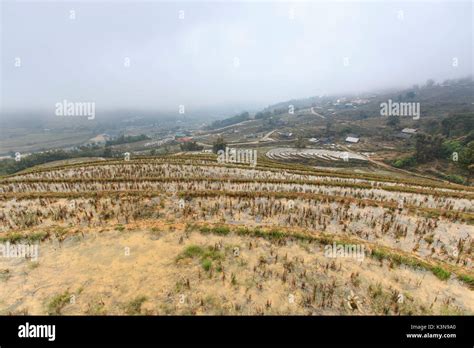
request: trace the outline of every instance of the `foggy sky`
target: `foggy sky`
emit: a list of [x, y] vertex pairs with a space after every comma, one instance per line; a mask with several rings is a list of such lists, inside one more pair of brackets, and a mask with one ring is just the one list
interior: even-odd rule
[[[111, 3], [7, 2], [2, 4], [1, 74], [3, 110], [29, 108], [54, 109], [54, 104], [62, 100], [95, 102], [98, 111], [120, 107], [167, 110], [177, 110], [181, 103], [186, 109], [231, 104], [263, 107], [276, 102], [324, 94], [367, 91], [388, 87], [407, 87], [433, 78], [438, 81], [472, 74], [472, 51], [473, 11], [471, 2], [438, 1], [377, 3], [371, 2], [231, 2], [129, 2]], [[21, 58], [21, 67], [14, 67], [16, 57]], [[75, 11], [76, 19], [70, 19], [70, 9]], [[130, 60], [130, 67], [123, 66], [127, 56]], [[458, 66], [453, 68], [453, 58], [457, 58]], [[179, 19], [180, 10], [184, 11], [184, 19]], [[344, 67], [345, 56], [350, 64]], [[290, 19], [292, 8], [295, 19]]]

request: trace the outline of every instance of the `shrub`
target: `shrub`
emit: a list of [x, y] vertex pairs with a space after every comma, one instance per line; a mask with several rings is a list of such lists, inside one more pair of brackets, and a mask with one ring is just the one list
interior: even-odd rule
[[200, 226], [200, 232], [204, 234], [208, 234], [212, 232], [211, 231], [210, 228], [206, 226], [202, 226], [201, 228]]
[[387, 259], [388, 257], [388, 256], [383, 250], [377, 249], [373, 249], [371, 255], [375, 258], [380, 261], [380, 260]]
[[200, 258], [202, 262], [204, 259], [215, 260], [220, 259], [224, 256], [219, 252], [210, 247], [206, 249], [200, 246], [194, 245], [190, 245], [192, 246], [188, 246], [180, 255], [179, 254], [176, 260], [178, 261], [182, 259], [189, 258]]
[[27, 236], [27, 239], [32, 242], [41, 241], [45, 240], [48, 236], [49, 234], [46, 232], [36, 232]]
[[47, 313], [50, 315], [60, 315], [63, 308], [70, 300], [71, 296], [67, 290], [66, 292], [57, 295], [52, 298], [49, 302], [47, 306]]
[[202, 247], [195, 245], [190, 245], [192, 246], [188, 246], [178, 257], [178, 261], [180, 259], [188, 258], [192, 258], [196, 257], [201, 256], [204, 254], [204, 250]]
[[464, 185], [465, 183], [466, 185], [466, 180], [462, 177], [458, 175], [452, 174], [448, 175], [443, 176], [443, 178], [451, 182]]
[[403, 168], [415, 166], [417, 163], [416, 159], [415, 158], [410, 156], [411, 157], [402, 158], [398, 159], [393, 162], [393, 166], [397, 168]]
[[24, 239], [24, 236], [19, 233], [13, 233], [4, 237], [0, 237], [0, 242], [9, 242], [13, 244], [14, 244]]
[[230, 229], [227, 227], [219, 226], [221, 227], [214, 227], [212, 230], [212, 231], [214, 234], [223, 235], [228, 235], [230, 233]]
[[201, 264], [203, 268], [205, 271], [209, 271], [211, 269], [212, 265], [212, 261], [210, 259], [206, 258], [202, 260]]
[[138, 296], [127, 304], [125, 310], [126, 314], [131, 315], [135, 315], [140, 314], [142, 305], [147, 299], [147, 297], [145, 296]]
[[441, 280], [446, 280], [450, 278], [451, 273], [438, 266], [433, 268], [432, 267], [432, 271], [435, 276]]
[[115, 229], [116, 230], [121, 232], [125, 230], [125, 227], [122, 225], [120, 224], [116, 226]]
[[469, 275], [466, 275], [462, 274], [464, 275], [459, 275], [458, 278], [465, 283], [469, 285], [470, 288], [474, 288], [474, 277]]

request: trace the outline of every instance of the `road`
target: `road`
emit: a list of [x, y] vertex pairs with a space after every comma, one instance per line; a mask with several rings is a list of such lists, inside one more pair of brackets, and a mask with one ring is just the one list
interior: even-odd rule
[[311, 110], [312, 114], [316, 115], [324, 119], [325, 119], [325, 116], [324, 116], [320, 114], [315, 111], [314, 112], [314, 107], [311, 107]]

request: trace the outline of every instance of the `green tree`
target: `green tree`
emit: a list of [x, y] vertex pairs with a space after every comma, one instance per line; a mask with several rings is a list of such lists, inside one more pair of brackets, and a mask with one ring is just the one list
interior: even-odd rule
[[409, 157], [397, 159], [393, 162], [393, 166], [397, 168], [404, 168], [414, 166], [417, 164], [415, 158], [411, 157]]
[[300, 134], [297, 139], [295, 143], [296, 148], [305, 148], [306, 146], [306, 142], [302, 136]]
[[459, 153], [462, 149], [462, 146], [460, 142], [456, 140], [447, 140], [443, 142], [442, 147], [443, 156], [447, 158], [450, 158], [454, 152], [455, 152]]
[[106, 147], [103, 152], [103, 157], [109, 158], [113, 156], [112, 151], [113, 150], [109, 147]]
[[428, 79], [426, 83], [426, 87], [433, 87], [435, 83], [436, 82], [432, 79]]
[[220, 150], [224, 150], [224, 152], [227, 145], [227, 144], [224, 140], [222, 136], [219, 136], [213, 144], [213, 152], [216, 153]]
[[474, 163], [474, 141], [470, 141], [467, 145], [463, 147], [459, 154], [459, 162], [468, 168], [471, 168]]
[[332, 125], [333, 127], [332, 121], [328, 121], [326, 124], [325, 130], [325, 134], [326, 136], [330, 136], [332, 132]]
[[416, 139], [415, 150], [416, 150], [415, 157], [418, 163], [425, 163], [431, 160], [442, 157], [443, 150], [442, 152], [443, 137], [439, 136], [433, 136], [422, 133], [416, 135]]
[[400, 118], [398, 116], [394, 116], [392, 115], [388, 117], [387, 124], [388, 126], [395, 127], [399, 125], [400, 123]]
[[199, 145], [194, 141], [195, 142], [188, 142], [180, 144], [180, 147], [182, 151], [199, 151], [203, 149], [203, 146]]

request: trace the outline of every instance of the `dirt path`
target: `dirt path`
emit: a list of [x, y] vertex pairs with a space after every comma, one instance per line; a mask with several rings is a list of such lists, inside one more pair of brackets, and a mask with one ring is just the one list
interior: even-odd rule
[[[420, 174], [406, 170], [400, 168], [396, 168], [385, 163], [380, 161], [375, 160], [367, 156], [365, 156], [368, 161], [376, 165], [384, 168], [388, 170], [389, 171], [397, 172], [405, 174], [409, 176], [414, 176], [426, 179], [445, 183], [450, 183], [447, 181], [436, 178]], [[347, 151], [353, 152], [353, 150], [344, 145], [341, 144], [340, 146]]]

